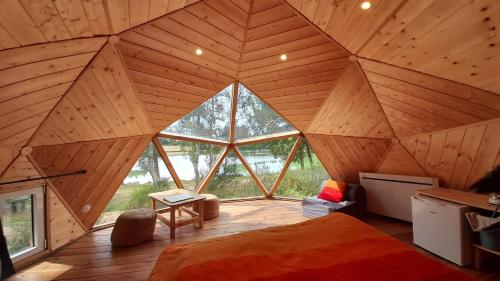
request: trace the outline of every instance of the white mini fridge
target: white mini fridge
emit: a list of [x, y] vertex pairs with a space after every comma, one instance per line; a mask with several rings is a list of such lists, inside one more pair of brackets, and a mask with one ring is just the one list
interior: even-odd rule
[[413, 239], [415, 244], [458, 265], [463, 266], [470, 264], [472, 261], [472, 231], [465, 218], [465, 213], [471, 211], [470, 207], [442, 200], [421, 196], [412, 196]]

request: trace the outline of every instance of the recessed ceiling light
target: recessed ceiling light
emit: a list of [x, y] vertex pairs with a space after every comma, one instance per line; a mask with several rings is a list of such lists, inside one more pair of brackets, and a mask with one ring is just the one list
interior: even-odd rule
[[280, 57], [280, 58], [282, 61], [286, 61], [287, 59], [287, 55], [286, 54], [282, 54]]
[[366, 10], [370, 9], [372, 4], [370, 3], [372, 2], [366, 1], [364, 2], [360, 5], [361, 9]]
[[199, 56], [203, 54], [203, 50], [199, 48], [195, 50], [195, 54]]

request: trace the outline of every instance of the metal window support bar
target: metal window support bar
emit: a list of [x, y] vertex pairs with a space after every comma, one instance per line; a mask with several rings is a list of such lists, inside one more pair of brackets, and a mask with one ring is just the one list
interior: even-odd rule
[[17, 180], [4, 182], [0, 182], [0, 185], [5, 185], [17, 183], [33, 181], [42, 180], [59, 177], [75, 175], [85, 174], [88, 172], [85, 170], [81, 170], [79, 171], [66, 173], [55, 175], [46, 176], [42, 177], [31, 178], [27, 179]]

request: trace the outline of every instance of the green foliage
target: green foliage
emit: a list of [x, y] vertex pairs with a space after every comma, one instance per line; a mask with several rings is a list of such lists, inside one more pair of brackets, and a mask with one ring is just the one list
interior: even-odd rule
[[32, 218], [31, 203], [28, 204], [29, 200], [13, 200], [10, 202], [5, 202], [7, 203], [5, 207], [11, 207], [10, 204], [16, 204], [16, 210], [3, 217], [3, 225], [5, 230], [5, 234], [7, 241], [8, 250], [11, 255], [32, 247], [33, 243], [32, 238], [33, 233], [32, 230]]
[[294, 130], [294, 128], [280, 116], [274, 112], [271, 108], [259, 99], [251, 92], [241, 84], [239, 86], [238, 100], [236, 116], [236, 128], [235, 135], [237, 139], [266, 135], [288, 131]]

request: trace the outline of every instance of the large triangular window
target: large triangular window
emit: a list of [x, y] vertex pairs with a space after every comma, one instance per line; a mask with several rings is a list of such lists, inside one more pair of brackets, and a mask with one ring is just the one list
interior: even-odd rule
[[184, 135], [194, 137], [228, 141], [229, 139], [230, 122], [232, 95], [232, 85], [230, 85], [216, 95], [205, 102], [200, 106], [165, 129], [163, 132], [168, 133]]
[[[278, 195], [292, 197], [311, 195], [313, 190], [318, 190], [320, 181], [326, 180], [328, 176], [299, 131], [242, 84], [238, 83], [229, 86], [197, 108], [158, 134], [154, 139], [156, 146], [160, 149], [161, 158], [170, 169], [172, 181], [179, 188], [183, 188], [201, 193], [212, 193], [223, 199]], [[298, 184], [306, 183], [312, 186], [297, 188]], [[306, 180], [299, 182], [294, 178], [299, 178], [304, 175]], [[317, 164], [322, 167], [316, 172]]]
[[269, 135], [286, 132], [295, 131], [296, 129], [280, 116], [242, 84], [239, 84], [237, 102], [235, 137], [236, 139], [240, 139], [264, 136]]

